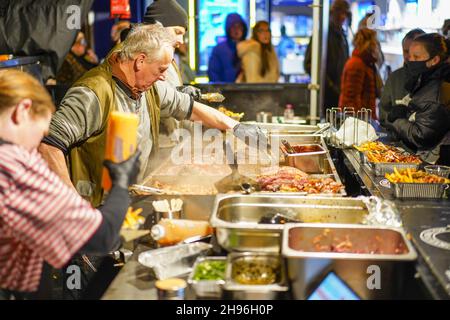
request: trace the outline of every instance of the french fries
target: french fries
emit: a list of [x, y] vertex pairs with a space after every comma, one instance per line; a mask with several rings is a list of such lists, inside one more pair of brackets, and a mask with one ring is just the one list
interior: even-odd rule
[[145, 218], [139, 215], [142, 213], [142, 208], [139, 208], [135, 210], [134, 211], [132, 207], [129, 207], [126, 214], [122, 228], [127, 229], [137, 229], [141, 223], [142, 224], [144, 222]]
[[244, 113], [236, 113], [229, 110], [222, 106], [220, 106], [217, 110], [223, 113], [229, 117], [236, 119], [241, 119], [244, 115]]
[[413, 163], [420, 164], [421, 160], [417, 156], [413, 155], [406, 154], [399, 151], [396, 147], [383, 144], [382, 142], [377, 141], [373, 142], [368, 142], [364, 143], [359, 146], [354, 146], [355, 149], [366, 154], [367, 158], [370, 162], [379, 163]]
[[354, 148], [361, 152], [372, 151], [382, 151], [395, 150], [395, 147], [387, 145], [384, 144], [384, 143], [377, 141], [373, 142], [366, 142], [362, 144], [359, 146], [354, 145]]
[[367, 159], [371, 162], [378, 163], [409, 163], [420, 164], [422, 161], [416, 155], [403, 154], [398, 151], [393, 150], [383, 151], [384, 152], [376, 151], [370, 151], [366, 152]]
[[450, 179], [448, 179], [438, 176], [426, 173], [425, 171], [417, 170], [415, 169], [397, 170], [397, 168], [394, 168], [394, 172], [390, 174], [386, 174], [385, 176], [390, 182], [395, 184], [398, 183], [450, 183]]

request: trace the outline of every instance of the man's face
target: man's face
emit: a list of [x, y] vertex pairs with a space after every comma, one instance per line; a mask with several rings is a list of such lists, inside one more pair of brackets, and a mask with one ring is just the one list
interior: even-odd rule
[[230, 29], [229, 34], [232, 40], [237, 41], [241, 41], [242, 38], [244, 33], [244, 28], [242, 24], [242, 23], [237, 22], [232, 25]]
[[186, 30], [184, 27], [178, 26], [173, 26], [171, 27], [165, 27], [166, 30], [175, 37], [176, 41], [176, 42], [175, 46], [178, 47], [182, 44], [184, 43], [184, 36], [186, 32]]
[[410, 39], [405, 39], [402, 44], [403, 52], [404, 61], [407, 62], [409, 62], [410, 47], [412, 43], [412, 40]]
[[174, 51], [173, 48], [166, 47], [168, 48], [162, 48], [163, 52], [162, 58], [155, 61], [149, 62], [147, 56], [143, 55], [138, 56], [135, 63], [135, 86], [141, 93], [147, 90], [158, 80], [165, 81], [166, 72], [170, 65], [173, 59], [173, 55]]

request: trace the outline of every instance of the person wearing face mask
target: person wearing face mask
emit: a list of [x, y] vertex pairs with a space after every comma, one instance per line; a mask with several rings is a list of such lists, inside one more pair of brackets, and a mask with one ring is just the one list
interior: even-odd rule
[[363, 28], [358, 31], [355, 36], [353, 42], [355, 48], [350, 59], [346, 62], [341, 79], [341, 93], [339, 99], [339, 107], [343, 108], [347, 107], [354, 108], [355, 112], [363, 108], [367, 108], [372, 110], [372, 118], [377, 120], [376, 109], [377, 86], [376, 83], [376, 64], [378, 53], [377, 35], [375, 31], [367, 28]]
[[271, 33], [269, 23], [265, 21], [260, 21], [255, 24], [252, 33], [252, 38], [248, 40], [239, 43], [237, 47], [237, 52], [242, 64], [242, 70], [237, 79], [236, 82], [249, 83], [277, 83], [280, 76], [279, 63], [277, 55], [271, 42]]
[[413, 29], [408, 32], [405, 36], [402, 41], [402, 45], [404, 62], [404, 66], [394, 71], [388, 78], [384, 87], [382, 91], [381, 98], [379, 106], [380, 106], [380, 124], [384, 126], [389, 112], [401, 99], [407, 95], [407, 92], [405, 88], [406, 74], [405, 64], [409, 61], [409, 49], [411, 45], [413, 40], [418, 36], [426, 33], [421, 29]]
[[235, 82], [241, 68], [240, 61], [237, 55], [236, 45], [247, 37], [247, 33], [248, 31], [247, 26], [243, 18], [238, 13], [232, 13], [227, 16], [225, 25], [226, 37], [226, 41], [224, 41], [215, 46], [211, 54], [208, 65], [208, 76], [210, 82]]
[[449, 40], [436, 33], [419, 35], [410, 45], [409, 60], [405, 65], [406, 75], [405, 88], [408, 94], [399, 105], [392, 108], [387, 117], [387, 123], [390, 128], [405, 146], [420, 155], [423, 160], [429, 163], [450, 163], [450, 156], [448, 149], [450, 142], [450, 106], [443, 98], [448, 90], [444, 83], [450, 81], [450, 66], [447, 62], [449, 55]]

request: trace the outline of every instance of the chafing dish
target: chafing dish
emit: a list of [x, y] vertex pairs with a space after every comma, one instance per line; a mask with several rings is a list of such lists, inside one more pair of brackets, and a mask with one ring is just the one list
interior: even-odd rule
[[288, 270], [288, 275], [292, 282], [293, 295], [297, 299], [306, 299], [311, 291], [311, 285], [316, 277], [326, 271], [333, 271], [341, 278], [363, 299], [384, 299], [397, 297], [402, 288], [393, 285], [405, 283], [402, 280], [405, 275], [404, 268], [417, 258], [417, 254], [402, 229], [366, 226], [327, 224], [322, 225], [312, 224], [290, 224], [285, 226], [282, 245], [282, 255], [287, 258]]
[[224, 298], [239, 300], [266, 300], [279, 299], [284, 297], [288, 290], [284, 260], [278, 254], [260, 253], [247, 253], [232, 253], [228, 255], [228, 260], [226, 272], [226, 279], [224, 287]]
[[218, 195], [215, 201], [210, 223], [215, 228], [218, 242], [225, 249], [231, 251], [254, 251], [279, 252], [281, 247], [281, 234], [284, 226], [280, 224], [263, 224], [257, 223], [265, 216], [272, 213], [280, 213], [306, 223], [334, 223], [361, 224], [368, 213], [367, 207], [361, 199], [347, 198], [312, 197], [301, 197], [289, 195], [254, 194], [252, 195]]

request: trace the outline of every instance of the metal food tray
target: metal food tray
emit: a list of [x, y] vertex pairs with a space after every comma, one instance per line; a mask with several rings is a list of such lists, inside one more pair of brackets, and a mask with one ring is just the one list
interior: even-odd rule
[[375, 176], [385, 176], [385, 174], [389, 174], [394, 172], [394, 167], [398, 170], [413, 169], [418, 169], [420, 165], [421, 164], [411, 163], [378, 163], [372, 162], [367, 160], [367, 164], [371, 169]]
[[324, 164], [327, 160], [327, 151], [319, 144], [299, 144], [302, 146], [314, 146], [318, 147], [319, 151], [308, 152], [296, 153], [288, 153], [283, 150], [283, 151], [288, 166], [294, 167], [301, 170], [306, 173], [311, 174], [323, 173], [324, 169]]
[[[224, 295], [226, 299], [241, 300], [274, 300], [282, 298], [288, 290], [286, 268], [284, 260], [278, 253], [266, 253], [260, 252], [256, 253], [250, 252], [244, 252], [240, 253], [230, 253], [228, 256], [228, 261], [226, 271], [226, 279], [224, 287]], [[235, 264], [238, 260], [249, 261], [264, 261], [268, 263], [275, 263], [278, 265], [279, 273], [279, 277], [273, 284], [239, 284], [233, 277], [233, 271]]]
[[449, 186], [448, 184], [440, 183], [391, 183], [394, 187], [394, 191], [396, 198], [420, 198], [439, 199], [443, 197], [445, 191]]
[[225, 283], [225, 278], [222, 280], [194, 280], [193, 278], [198, 265], [203, 262], [208, 261], [222, 261], [227, 262], [227, 257], [214, 256], [212, 257], [198, 257], [194, 265], [191, 273], [188, 280], [188, 283], [191, 287], [195, 293], [196, 297], [201, 298], [221, 298], [222, 294], [222, 288]]

